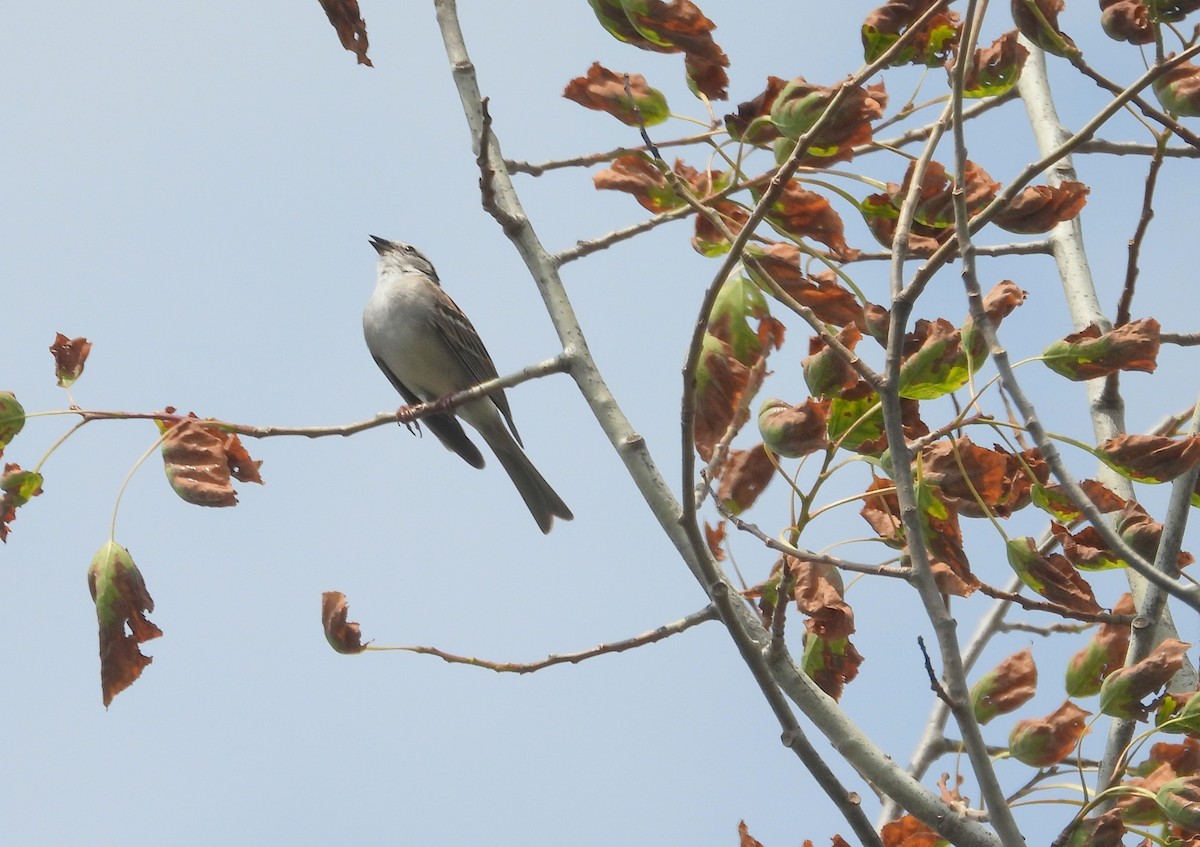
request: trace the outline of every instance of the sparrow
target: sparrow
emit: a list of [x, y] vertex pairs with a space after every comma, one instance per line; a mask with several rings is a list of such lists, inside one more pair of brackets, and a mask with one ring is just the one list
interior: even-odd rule
[[[430, 402], [497, 377], [497, 369], [472, 323], [444, 290], [432, 263], [412, 245], [370, 236], [370, 242], [379, 255], [376, 286], [362, 314], [365, 341], [377, 365], [409, 405]], [[481, 436], [509, 476], [543, 533], [549, 533], [555, 517], [570, 521], [574, 515], [525, 454], [504, 391], [496, 391], [483, 398], [466, 403], [449, 412], [434, 414], [422, 419], [443, 445], [475, 468], [484, 468], [484, 457], [463, 429], [459, 418], [471, 425]]]

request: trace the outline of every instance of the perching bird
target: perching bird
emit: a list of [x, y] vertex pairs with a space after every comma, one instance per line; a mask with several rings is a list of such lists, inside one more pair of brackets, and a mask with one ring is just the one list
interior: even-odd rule
[[[370, 242], [379, 255], [376, 287], [362, 315], [366, 344], [381, 369], [408, 404], [426, 403], [497, 377], [497, 369], [471, 322], [441, 287], [437, 273], [427, 258], [411, 245], [370, 236]], [[477, 430], [509, 475], [543, 533], [549, 532], [555, 517], [571, 521], [573, 514], [525, 455], [504, 392], [497, 391], [484, 398], [461, 405], [452, 412], [431, 415], [422, 420], [445, 446], [476, 468], [484, 467], [484, 458], [458, 422], [460, 417]]]

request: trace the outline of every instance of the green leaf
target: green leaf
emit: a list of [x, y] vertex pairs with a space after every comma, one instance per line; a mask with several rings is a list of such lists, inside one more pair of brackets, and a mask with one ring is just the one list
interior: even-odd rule
[[11, 392], [0, 392], [0, 455], [3, 455], [3, 447], [7, 446], [24, 427], [26, 419], [26, 415], [24, 409]]
[[[848, 450], [857, 451], [865, 444], [879, 441], [883, 438], [884, 428], [883, 416], [877, 393], [871, 392], [865, 396], [856, 398], [843, 396], [831, 398], [828, 416], [828, 426], [829, 440]], [[882, 447], [877, 452], [882, 451]]]
[[1192, 775], [1180, 777], [1163, 784], [1156, 793], [1155, 801], [1170, 821], [1185, 830], [1192, 832], [1200, 830], [1200, 775]]
[[919, 400], [934, 399], [956, 391], [968, 382], [972, 372], [972, 365], [976, 370], [982, 365], [984, 358], [970, 362], [962, 347], [960, 331], [943, 319], [931, 324], [929, 333], [919, 350], [910, 356], [901, 366], [899, 392], [901, 397]]
[[708, 329], [711, 334], [729, 344], [736, 359], [744, 364], [753, 364], [761, 353], [763, 344], [757, 331], [750, 323], [751, 318], [759, 322], [770, 315], [769, 307], [765, 296], [757, 284], [744, 273], [731, 274], [717, 295], [710, 313]]

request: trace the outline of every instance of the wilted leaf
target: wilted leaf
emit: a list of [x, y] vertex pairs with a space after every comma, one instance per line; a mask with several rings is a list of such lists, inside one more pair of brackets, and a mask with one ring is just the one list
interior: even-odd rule
[[773, 477], [775, 470], [775, 466], [763, 445], [761, 444], [747, 450], [735, 450], [730, 453], [721, 473], [718, 497], [733, 514], [739, 514], [751, 507]]
[[739, 842], [739, 847], [764, 847], [761, 843], [750, 835], [745, 821], [740, 821], [738, 826]]
[[736, 358], [730, 344], [706, 332], [696, 373], [696, 414], [693, 429], [693, 436], [698, 454], [707, 462], [712, 458], [712, 451], [725, 432], [734, 422], [742, 396], [749, 384], [750, 369]]
[[173, 490], [184, 500], [195, 505], [221, 507], [237, 505], [237, 497], [231, 483], [232, 477], [244, 482], [263, 483], [258, 470], [262, 463], [251, 459], [236, 434], [223, 432], [214, 426], [208, 425], [192, 416], [177, 423], [162, 425], [168, 431], [161, 448], [166, 473]]
[[1190, 117], [1200, 115], [1200, 66], [1187, 62], [1183, 62], [1156, 79], [1152, 84], [1155, 95], [1164, 109], [1177, 115]]
[[[861, 28], [865, 62], [872, 63], [881, 56], [934, 4], [932, 0], [891, 0], [868, 14]], [[891, 62], [892, 66], [911, 64], [934, 66], [949, 58], [952, 48], [958, 43], [960, 24], [958, 15], [948, 10], [934, 15], [914, 34]]]
[[770, 117], [775, 100], [788, 84], [784, 79], [769, 75], [765, 90], [756, 97], [738, 105], [736, 113], [725, 115], [726, 126], [731, 138], [748, 144], [765, 147], [782, 135]]
[[[881, 245], [890, 249], [894, 246], [894, 240], [900, 210], [893, 204], [894, 196], [893, 191], [899, 191], [899, 186], [889, 182], [889, 192], [870, 195], [860, 202], [859, 209], [871, 233]], [[953, 230], [949, 228], [935, 228], [914, 220], [908, 236], [905, 253], [908, 257], [930, 257], [942, 243], [953, 237]]]
[[[979, 585], [978, 579], [971, 573], [970, 566], [962, 546], [962, 535], [956, 511], [937, 498], [927, 483], [918, 480], [916, 487], [918, 514], [926, 547], [936, 576], [939, 564], [949, 569], [950, 574], [939, 577], [939, 590], [961, 596], [969, 596]], [[907, 544], [896, 494], [892, 481], [876, 478], [868, 488], [860, 513], [885, 543], [895, 548], [905, 548]]]
[[49, 349], [54, 359], [57, 385], [64, 388], [69, 388], [82, 373], [92, 345], [85, 337], [78, 337], [70, 340], [63, 333], [56, 333], [56, 339]]
[[961, 332], [943, 317], [932, 322], [922, 319], [917, 321], [912, 332], [906, 337], [906, 348], [917, 348], [906, 357], [901, 367], [899, 377], [901, 397], [916, 400], [934, 399], [956, 391], [968, 382], [972, 372], [983, 364], [984, 360], [970, 361], [962, 345]]
[[[1048, 480], [1049, 468], [1036, 450], [1015, 455], [997, 446], [993, 451], [973, 444], [967, 436], [952, 440], [939, 440], [922, 451], [922, 471], [924, 480], [939, 489], [941, 498], [951, 504], [963, 515], [981, 517], [990, 514], [1000, 517], [1007, 517], [1027, 504], [1032, 485]], [[965, 468], [967, 477], [962, 476]]]
[[357, 0], [320, 0], [330, 22], [334, 26], [343, 48], [355, 54], [357, 59], [357, 63], [372, 67], [372, 63], [367, 55], [368, 43], [366, 24], [362, 18]]
[[[823, 195], [804, 189], [796, 180], [790, 180], [767, 212], [767, 220], [785, 234], [795, 238], [812, 238], [826, 245], [839, 260], [851, 261], [858, 255], [858, 251], [849, 248], [844, 238], [844, 226], [841, 218]], [[756, 202], [761, 198], [761, 191], [751, 187], [751, 193]]]
[[784, 560], [794, 587], [794, 596], [798, 610], [809, 618], [806, 624], [810, 632], [822, 638], [831, 639], [846, 638], [855, 631], [853, 611], [844, 599], [844, 587], [840, 572], [833, 565], [785, 556]]
[[906, 814], [884, 825], [881, 831], [881, 838], [885, 847], [938, 847], [945, 844], [944, 839], [935, 831], [911, 815]]
[[1065, 56], [1070, 52], [1077, 52], [1074, 42], [1058, 28], [1058, 17], [1064, 6], [1064, 0], [1011, 0], [1011, 7], [1014, 23], [1023, 35], [1048, 53], [1058, 56]]
[[[702, 255], [709, 257], [724, 255], [730, 250], [731, 243], [726, 234], [705, 215], [698, 213], [695, 217], [695, 231], [691, 242], [694, 249]], [[737, 237], [750, 215], [741, 204], [730, 200], [718, 200], [708, 205], [718, 216], [731, 236]]]
[[1100, 708], [1103, 713], [1116, 718], [1145, 720], [1148, 712], [1142, 701], [1162, 688], [1181, 667], [1186, 652], [1192, 645], [1169, 638], [1161, 642], [1145, 659], [1130, 666], [1115, 670], [1104, 680], [1100, 693]]
[[608, 168], [593, 175], [594, 187], [598, 190], [616, 190], [631, 194], [642, 207], [656, 214], [685, 206], [687, 202], [678, 195], [659, 168], [654, 159], [643, 153], [628, 153], [613, 160]]
[[[793, 299], [812, 310], [821, 321], [840, 327], [855, 325], [861, 330], [866, 328], [863, 304], [849, 291], [838, 284], [836, 275], [827, 269], [811, 276], [804, 275], [799, 266], [801, 252], [796, 244], [777, 243], [770, 246], [764, 251], [752, 246], [748, 251], [756, 260], [758, 265]], [[750, 262], [748, 269], [754, 278], [758, 279], [758, 272]]]
[[[871, 122], [882, 117], [888, 98], [882, 82], [866, 87], [856, 86], [848, 89], [837, 107], [818, 132], [810, 138], [801, 164], [818, 167], [852, 159], [854, 148], [869, 143], [872, 138]], [[810, 131], [830, 107], [842, 85], [829, 87], [810, 84], [802, 77], [798, 77], [785, 85], [770, 102], [770, 119], [782, 137], [794, 143]], [[795, 144], [787, 144], [777, 149], [777, 158], [790, 156]], [[770, 137], [770, 133], [758, 132], [759, 137]], [[727, 116], [727, 125], [732, 116]]]
[[1132, 44], [1141, 45], [1153, 43], [1155, 38], [1155, 31], [1150, 19], [1149, 9], [1145, 3], [1138, 0], [1100, 0], [1102, 27], [1109, 37], [1119, 41], [1126, 41]]
[[0, 476], [0, 514], [0, 542], [5, 542], [11, 531], [10, 525], [15, 520], [17, 508], [25, 504], [33, 497], [42, 494], [43, 477], [40, 473], [22, 470], [16, 463], [4, 464], [3, 472]]
[[1178, 776], [1171, 765], [1164, 763], [1148, 772], [1146, 776], [1127, 779], [1120, 784], [1124, 787], [1143, 791], [1124, 793], [1118, 796], [1116, 805], [1125, 823], [1135, 825], [1151, 825], [1164, 823], [1163, 813], [1153, 798], [1144, 796], [1145, 790], [1155, 795], [1159, 788]]
[[1121, 371], [1154, 372], [1160, 344], [1160, 326], [1157, 320], [1150, 318], [1131, 322], [1104, 333], [1093, 323], [1081, 332], [1074, 333], [1048, 346], [1042, 354], [1042, 360], [1052, 370], [1070, 379], [1080, 381], [1106, 376]]
[[666, 121], [671, 114], [665, 97], [660, 91], [649, 86], [644, 76], [640, 74], [629, 74], [629, 88], [632, 98], [626, 92], [625, 77], [604, 67], [598, 62], [594, 62], [585, 76], [571, 80], [563, 92], [564, 97], [589, 109], [606, 112], [628, 126], [653, 126]]
[[1056, 553], [1041, 555], [1033, 539], [1028, 537], [1010, 539], [1006, 544], [1008, 562], [1022, 582], [1040, 595], [1053, 602], [1075, 611], [1094, 614], [1102, 611], [1089, 584], [1077, 573], [1064, 556]]
[[[809, 354], [801, 363], [806, 384], [814, 396], [827, 398], [835, 397], [858, 381], [858, 376], [848, 361], [828, 346], [819, 336], [810, 337]], [[850, 324], [841, 329], [837, 334], [837, 340], [845, 349], [853, 351], [862, 335], [857, 326]]]
[[1022, 234], [1035, 234], [1048, 232], [1058, 224], [1075, 218], [1086, 203], [1090, 188], [1079, 182], [1065, 181], [1056, 186], [1032, 186], [1026, 188], [1012, 200], [992, 219], [992, 223], [1007, 231]]
[[1076, 823], [1063, 847], [1121, 847], [1126, 830], [1119, 810], [1114, 808], [1097, 817], [1086, 818]]
[[724, 546], [726, 535], [726, 521], [720, 520], [715, 527], [708, 524], [706, 520], [704, 524], [705, 539], [711, 554], [716, 562], [724, 561], [726, 557]]
[[1009, 737], [1009, 750], [1012, 757], [1033, 767], [1047, 767], [1062, 761], [1068, 757], [1087, 730], [1085, 718], [1092, 713], [1080, 708], [1068, 700], [1054, 712], [1044, 718], [1022, 720], [1015, 725]]
[[[1105, 623], [1100, 626], [1086, 647], [1074, 655], [1068, 663], [1066, 674], [1066, 689], [1069, 696], [1076, 697], [1090, 696], [1099, 693], [1103, 680], [1112, 672], [1124, 664], [1129, 644], [1130, 625]], [[1125, 593], [1112, 610], [1114, 614], [1127, 615], [1135, 613], [1135, 609], [1131, 593]]]
[[[1010, 280], [1002, 280], [994, 286], [983, 299], [983, 311], [994, 331], [999, 328], [1005, 318], [1026, 301], [1027, 293]], [[975, 326], [975, 318], [968, 314], [961, 328], [961, 346], [966, 353], [973, 371], [977, 371], [987, 359], [989, 352], [986, 337], [980, 328]]]
[[106, 708], [115, 696], [134, 682], [152, 659], [141, 654], [138, 644], [162, 636], [162, 631], [145, 617], [145, 613], [153, 611], [154, 605], [140, 573], [127, 550], [110, 539], [93, 557], [88, 572], [88, 586], [96, 608], [99, 627], [99, 644], [103, 701]]
[[1165, 436], [1127, 434], [1108, 439], [1098, 446], [1096, 452], [1099, 459], [1122, 475], [1139, 482], [1160, 483], [1168, 481], [1190, 470], [1200, 462], [1200, 436], [1177, 438]]
[[0, 392], [0, 456], [3, 456], [3, 448], [8, 445], [23, 428], [25, 424], [26, 414], [21, 404], [11, 392]]
[[[1152, 518], [1141, 505], [1134, 502], [1127, 502], [1122, 510], [1122, 514], [1118, 517], [1116, 528], [1122, 539], [1144, 558], [1152, 561], [1156, 558], [1163, 529], [1163, 525]], [[1181, 568], [1193, 563], [1194, 557], [1189, 553], [1182, 551], [1176, 557], [1176, 565]]]
[[711, 33], [717, 27], [689, 0], [636, 0], [589, 0], [589, 4], [606, 30], [619, 40], [644, 50], [662, 53], [685, 53], [685, 65], [690, 89], [710, 99], [726, 99], [728, 58], [713, 39]]
[[971, 701], [976, 720], [984, 725], [996, 716], [1014, 711], [1035, 695], [1037, 682], [1037, 670], [1030, 649], [1026, 648], [1008, 657], [978, 680], [971, 688]]
[[[1039, 508], [1047, 512], [1057, 520], [1065, 524], [1081, 519], [1083, 514], [1060, 485], [1035, 485], [1031, 493], [1032, 502]], [[1102, 513], [1117, 511], [1125, 507], [1127, 501], [1117, 495], [1097, 480], [1086, 479], [1078, 483], [1095, 507]]]
[[1163, 811], [1168, 820], [1187, 831], [1192, 832], [1200, 831], [1200, 776], [1178, 777], [1163, 785], [1156, 794], [1156, 802]]
[[809, 631], [805, 634], [803, 655], [801, 665], [803, 671], [829, 696], [836, 700], [840, 698], [846, 684], [856, 678], [863, 659], [848, 638], [823, 638], [813, 631], [810, 620]]
[[361, 629], [358, 622], [348, 622], [348, 600], [342, 592], [328, 591], [322, 594], [322, 623], [327, 641], [334, 650], [343, 654], [353, 654], [360, 653], [366, 648], [361, 639]]
[[1092, 526], [1086, 526], [1074, 534], [1065, 527], [1052, 522], [1050, 529], [1061, 545], [1063, 553], [1072, 566], [1080, 570], [1089, 571], [1099, 571], [1127, 567], [1127, 562], [1113, 552], [1103, 540], [1098, 531]]
[[758, 414], [758, 427], [766, 445], [773, 452], [788, 458], [797, 458], [825, 449], [828, 445], [826, 433], [830, 400], [816, 400], [810, 397], [804, 403], [793, 406], [781, 400], [770, 398], [763, 402]]
[[1005, 33], [995, 40], [991, 46], [977, 49], [966, 71], [963, 94], [969, 98], [996, 96], [1006, 93], [1016, 85], [1029, 52], [1018, 42], [1016, 30]]

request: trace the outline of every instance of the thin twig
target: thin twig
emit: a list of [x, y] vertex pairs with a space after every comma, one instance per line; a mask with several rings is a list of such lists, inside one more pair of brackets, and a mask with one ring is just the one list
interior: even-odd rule
[[[609, 151], [535, 163], [505, 159], [505, 166], [510, 173], [522, 173], [534, 176], [539, 176], [548, 171], [565, 168], [584, 167], [611, 161], [628, 154], [646, 152], [650, 149], [646, 146], [619, 147]], [[699, 134], [679, 139], [657, 142], [657, 147], [666, 148], [690, 145], [710, 140], [724, 133], [724, 129], [713, 129]]]
[[392, 650], [436, 656], [451, 664], [463, 664], [503, 673], [530, 674], [559, 664], [576, 664], [601, 655], [618, 653], [657, 642], [681, 633], [697, 625], [717, 619], [716, 609], [710, 604], [702, 609], [672, 623], [666, 624], [631, 638], [600, 644], [592, 648], [572, 653], [552, 654], [541, 660], [525, 663], [499, 662], [452, 654], [433, 646], [367, 647], [368, 650]]

